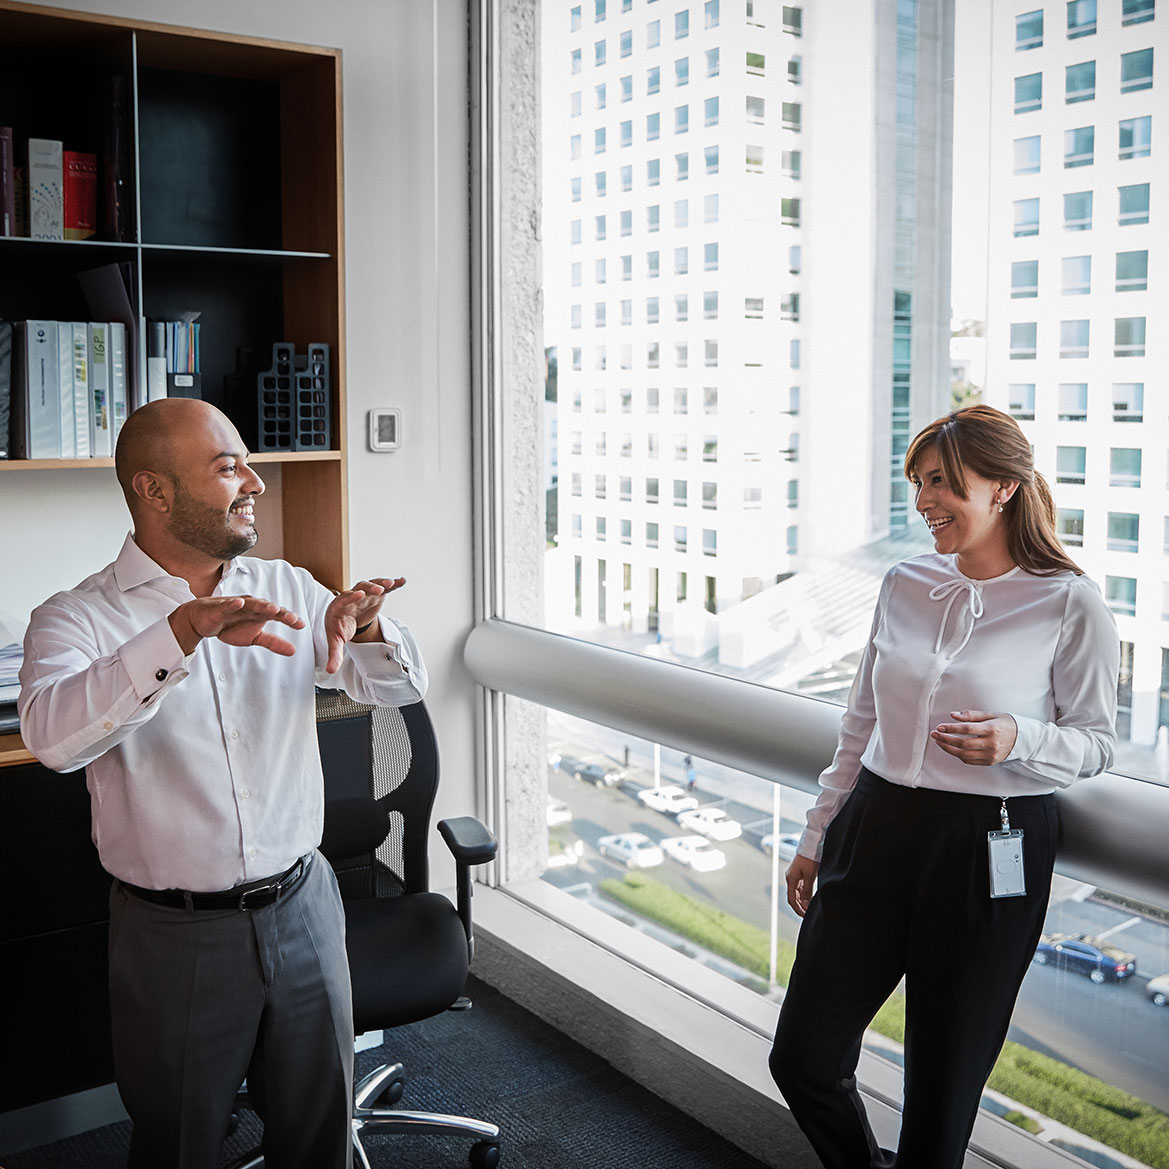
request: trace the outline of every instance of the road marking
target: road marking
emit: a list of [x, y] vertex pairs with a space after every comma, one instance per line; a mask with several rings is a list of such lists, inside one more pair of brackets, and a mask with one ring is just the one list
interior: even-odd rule
[[1101, 940], [1109, 938], [1113, 935], [1140, 923], [1144, 919], [1139, 916], [1134, 916], [1116, 926], [1096, 935]]

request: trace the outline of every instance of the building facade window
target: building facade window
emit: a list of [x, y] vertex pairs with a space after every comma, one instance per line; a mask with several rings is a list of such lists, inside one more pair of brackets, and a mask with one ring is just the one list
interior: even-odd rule
[[1139, 357], [1145, 355], [1146, 326], [1146, 317], [1130, 317], [1116, 318], [1114, 328], [1114, 357]]
[[1139, 515], [1134, 513], [1120, 512], [1109, 512], [1107, 518], [1107, 550], [1134, 553], [1138, 551], [1139, 543]]
[[1014, 81], [1014, 110], [1015, 114], [1035, 111], [1042, 108], [1042, 73], [1033, 73], [1016, 77]]
[[1086, 448], [1079, 446], [1056, 446], [1056, 482], [1062, 484], [1084, 484], [1086, 476]]
[[1087, 319], [1074, 319], [1060, 321], [1060, 346], [1059, 357], [1064, 358], [1085, 358], [1089, 356], [1089, 345], [1090, 323]]
[[1087, 417], [1088, 389], [1087, 383], [1078, 382], [1076, 383], [1060, 383], [1058, 387], [1058, 420], [1063, 421], [1085, 421]]
[[1070, 547], [1082, 547], [1084, 538], [1084, 513], [1082, 509], [1075, 509], [1059, 508], [1057, 512], [1057, 535], [1063, 544]]
[[1135, 291], [1147, 289], [1148, 277], [1148, 250], [1136, 250], [1134, 251], [1120, 252], [1116, 253], [1116, 291]]
[[1091, 292], [1091, 255], [1082, 256], [1064, 257], [1062, 261], [1062, 295], [1085, 295]]
[[1040, 169], [1040, 135], [1014, 139], [1014, 174], [1037, 173]]
[[1093, 208], [1093, 191], [1082, 191], [1080, 192], [1066, 193], [1063, 198], [1064, 220], [1064, 230], [1073, 231], [1090, 230], [1092, 226]]
[[1125, 226], [1149, 223], [1149, 183], [1144, 183], [1118, 187], [1118, 225]]
[[1068, 39], [1074, 39], [1095, 34], [1097, 29], [1097, 0], [1067, 0], [1067, 33]]
[[1110, 486], [1139, 488], [1141, 483], [1142, 453], [1141, 448], [1110, 448]]
[[1038, 293], [1038, 260], [1032, 260], [1011, 262], [1011, 299], [1036, 297]]
[[1105, 580], [1105, 599], [1112, 612], [1119, 616], [1135, 616], [1136, 608], [1137, 582], [1135, 578], [1106, 575]]
[[1118, 145], [1119, 149], [1119, 158], [1123, 160], [1148, 156], [1151, 152], [1151, 115], [1128, 119], [1122, 119], [1119, 123]]
[[1095, 84], [1096, 62], [1094, 60], [1066, 66], [1065, 71], [1065, 103], [1070, 104], [1093, 100], [1095, 96]]
[[1039, 231], [1039, 200], [1037, 197], [1013, 201], [1014, 227], [1013, 233], [1016, 238], [1037, 235]]
[[1112, 383], [1113, 420], [1117, 422], [1142, 422], [1143, 416], [1144, 382]]
[[1027, 360], [1036, 358], [1036, 344], [1037, 322], [1022, 322], [1010, 324], [1010, 342], [1009, 359], [1014, 360]]
[[1153, 48], [1146, 48], [1121, 55], [1121, 92], [1126, 93], [1151, 88], [1153, 84]]
[[1018, 420], [1034, 420], [1035, 414], [1035, 383], [1014, 383], [1009, 386], [1009, 413]]
[[1022, 51], [1039, 48], [1043, 43], [1043, 9], [1015, 15], [1015, 45], [1016, 51]]
[[1122, 0], [1122, 17], [1121, 22], [1123, 26], [1146, 22], [1154, 19], [1155, 13], [1155, 0]]
[[1065, 130], [1064, 168], [1071, 168], [1092, 165], [1094, 157], [1094, 125]]

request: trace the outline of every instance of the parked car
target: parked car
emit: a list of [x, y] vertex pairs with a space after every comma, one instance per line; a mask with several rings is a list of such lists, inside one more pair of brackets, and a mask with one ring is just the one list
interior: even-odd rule
[[726, 857], [723, 851], [712, 846], [710, 840], [703, 836], [695, 835], [665, 838], [661, 842], [661, 850], [674, 860], [697, 871], [708, 872], [723, 868], [726, 864]]
[[1169, 973], [1151, 978], [1146, 987], [1146, 992], [1156, 1006], [1163, 1007], [1169, 1006]]
[[677, 816], [679, 825], [689, 830], [718, 841], [725, 841], [737, 838], [742, 835], [742, 826], [738, 821], [728, 817], [724, 809], [708, 806], [681, 812]]
[[602, 837], [598, 842], [598, 850], [603, 857], [611, 856], [631, 868], [635, 867], [642, 868], [663, 864], [664, 856], [662, 849], [643, 833], [630, 832]]
[[550, 795], [547, 799], [547, 810], [546, 814], [547, 824], [550, 827], [570, 822], [573, 818], [573, 814], [569, 805], [564, 801]]
[[1033, 960], [1039, 965], [1052, 964], [1085, 973], [1093, 982], [1100, 984], [1109, 979], [1116, 981], [1132, 976], [1136, 971], [1136, 957], [1105, 940], [1090, 935], [1058, 933], [1051, 935], [1042, 935]]
[[549, 764], [575, 780], [586, 780], [600, 786], [613, 786], [625, 777], [625, 773], [614, 765], [589, 762], [568, 754], [555, 756], [557, 763]]
[[[778, 854], [781, 859], [790, 859], [794, 858], [800, 839], [800, 834], [782, 834], [778, 836]], [[769, 855], [776, 849], [777, 836], [770, 833], [763, 837], [760, 843], [763, 851]]]
[[655, 788], [645, 788], [637, 793], [638, 800], [649, 808], [670, 814], [674, 814], [696, 808], [698, 804], [697, 798], [688, 795], [679, 787], [667, 785]]

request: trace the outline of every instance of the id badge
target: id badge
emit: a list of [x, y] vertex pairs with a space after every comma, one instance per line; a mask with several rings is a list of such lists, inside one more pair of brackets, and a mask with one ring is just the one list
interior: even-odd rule
[[990, 885], [990, 897], [994, 899], [1008, 897], [1024, 896], [1026, 892], [1023, 863], [1023, 830], [992, 831], [988, 833], [988, 850]]

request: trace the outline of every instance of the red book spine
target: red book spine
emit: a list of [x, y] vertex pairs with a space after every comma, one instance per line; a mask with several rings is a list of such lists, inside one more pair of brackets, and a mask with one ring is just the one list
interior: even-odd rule
[[65, 150], [63, 154], [64, 235], [66, 239], [78, 240], [90, 238], [97, 233], [97, 159], [96, 154]]

